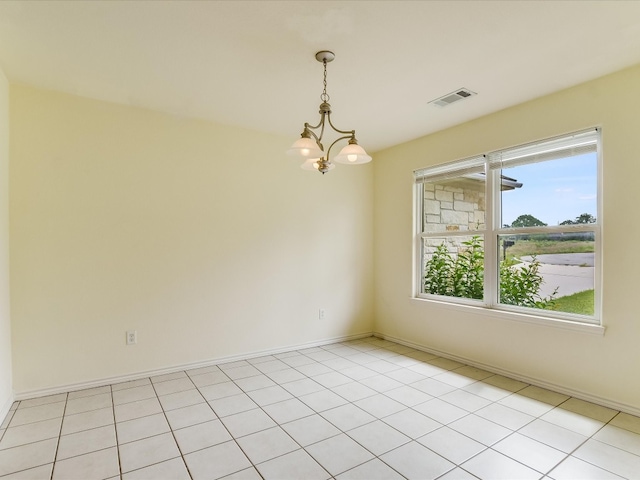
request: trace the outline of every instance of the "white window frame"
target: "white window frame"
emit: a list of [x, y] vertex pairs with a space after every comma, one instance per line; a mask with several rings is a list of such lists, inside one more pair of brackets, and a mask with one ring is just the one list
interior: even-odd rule
[[[485, 192], [485, 229], [461, 231], [424, 232], [424, 183], [442, 178], [449, 172], [456, 176], [481, 156], [476, 156], [414, 171], [415, 184], [414, 191], [414, 298], [460, 306], [474, 306], [500, 313], [513, 314], [517, 317], [526, 316], [528, 321], [535, 317], [545, 323], [574, 323], [580, 326], [602, 327], [601, 303], [602, 291], [601, 275], [602, 267], [601, 253], [602, 243], [602, 135], [600, 127], [590, 129], [539, 141], [513, 148], [505, 149], [484, 154]], [[586, 147], [580, 147], [580, 138], [595, 139], [595, 150], [597, 158], [597, 200], [596, 223], [592, 224], [514, 228], [502, 228], [501, 221], [500, 171], [499, 165], [503, 161], [507, 167], [518, 161], [508, 157], [520, 154], [526, 155], [533, 151], [539, 153], [541, 145], [552, 144], [560, 147], [564, 141], [570, 146], [577, 146], [575, 150], [579, 153], [581, 148], [590, 148], [593, 152], [593, 143]], [[554, 232], [593, 232], [595, 241], [594, 256], [594, 316], [589, 316], [501, 304], [498, 299], [499, 235], [549, 233]], [[477, 235], [483, 239], [484, 255], [484, 296], [482, 300], [423, 293], [423, 279], [424, 261], [423, 248], [426, 238], [467, 237]], [[540, 161], [546, 160], [545, 151], [536, 157]], [[506, 156], [506, 160], [500, 160]]]

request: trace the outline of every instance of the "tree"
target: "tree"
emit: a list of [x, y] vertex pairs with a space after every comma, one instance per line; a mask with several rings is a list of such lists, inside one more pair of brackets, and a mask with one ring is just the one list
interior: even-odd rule
[[589, 224], [594, 223], [596, 222], [596, 218], [592, 215], [588, 213], [584, 213], [582, 214], [576, 218], [575, 223], [578, 224]]
[[596, 223], [596, 217], [588, 213], [583, 213], [577, 217], [573, 220], [566, 220], [560, 223], [560, 225], [570, 225], [585, 224], [589, 224]]
[[510, 226], [514, 228], [527, 227], [531, 227], [546, 226], [548, 225], [535, 217], [529, 214], [525, 214], [519, 216]]

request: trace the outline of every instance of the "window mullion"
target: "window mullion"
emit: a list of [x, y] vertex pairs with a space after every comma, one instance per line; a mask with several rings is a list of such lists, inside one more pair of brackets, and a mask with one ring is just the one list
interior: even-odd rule
[[489, 165], [491, 158], [487, 155], [486, 168], [487, 176], [485, 197], [486, 201], [485, 218], [484, 261], [484, 302], [486, 306], [492, 307], [497, 304], [497, 288], [498, 279], [496, 263], [497, 248], [496, 219], [501, 218], [499, 210], [500, 206], [497, 200], [496, 189], [500, 182], [496, 181], [499, 170], [490, 170]]
[[414, 252], [415, 258], [419, 260], [419, 263], [413, 261], [414, 269], [413, 279], [414, 277], [413, 294], [418, 297], [422, 291], [422, 279], [424, 272], [424, 255], [423, 248], [424, 242], [422, 236], [424, 228], [424, 184], [420, 183], [415, 185], [414, 194], [415, 195], [414, 202], [416, 213], [414, 227]]

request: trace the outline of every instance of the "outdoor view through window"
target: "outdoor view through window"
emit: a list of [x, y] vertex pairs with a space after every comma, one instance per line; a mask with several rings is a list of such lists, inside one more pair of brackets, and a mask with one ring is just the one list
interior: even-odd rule
[[416, 171], [415, 176], [419, 194], [419, 239], [420, 281], [419, 297], [443, 296], [462, 303], [482, 303], [486, 306], [508, 310], [537, 309], [537, 315], [597, 324], [597, 244], [599, 240], [598, 201], [598, 132], [593, 130]]

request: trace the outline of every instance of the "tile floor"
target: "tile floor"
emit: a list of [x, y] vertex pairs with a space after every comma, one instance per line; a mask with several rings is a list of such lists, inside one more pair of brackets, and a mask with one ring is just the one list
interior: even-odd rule
[[640, 418], [559, 394], [370, 336], [363, 339], [207, 367], [118, 384], [16, 402], [0, 429], [0, 479], [154, 479], [342, 479], [552, 479], [556, 480], [640, 478]]

